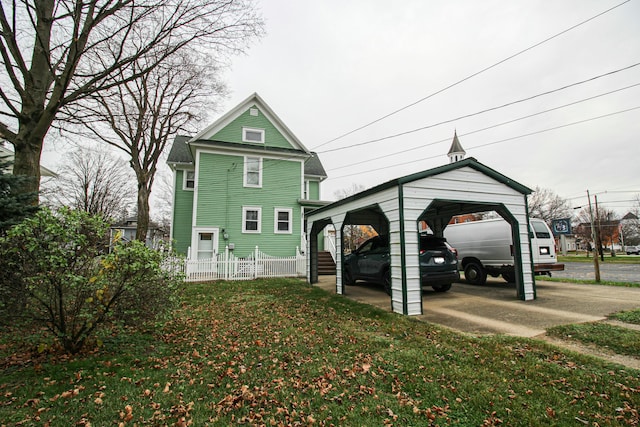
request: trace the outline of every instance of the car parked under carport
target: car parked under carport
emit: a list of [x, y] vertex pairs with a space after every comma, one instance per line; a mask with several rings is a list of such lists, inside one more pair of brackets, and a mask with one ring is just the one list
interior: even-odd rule
[[[389, 249], [389, 237], [377, 235], [369, 239], [353, 252], [345, 256], [344, 263], [344, 285], [352, 285], [358, 280], [368, 281], [382, 285], [387, 294], [391, 295], [391, 279]], [[453, 282], [458, 281], [460, 277], [457, 266], [457, 256], [446, 243], [446, 239], [428, 234], [422, 233], [420, 237], [420, 252], [419, 257], [421, 286], [431, 286], [436, 292], [445, 292], [449, 290]]]

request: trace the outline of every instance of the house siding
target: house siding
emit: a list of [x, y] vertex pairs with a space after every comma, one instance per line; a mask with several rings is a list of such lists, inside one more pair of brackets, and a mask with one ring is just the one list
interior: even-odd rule
[[[289, 161], [280, 159], [262, 158], [262, 188], [243, 187], [244, 157], [207, 152], [199, 152], [197, 182], [198, 193], [196, 217], [196, 227], [216, 227], [228, 234], [228, 241], [220, 237], [218, 251], [222, 252], [228, 244], [234, 243], [234, 253], [241, 257], [251, 254], [257, 245], [263, 252], [273, 256], [290, 256], [295, 254], [295, 247], [300, 245], [301, 227], [300, 209], [297, 201], [301, 196], [301, 161], [297, 160]], [[261, 233], [242, 233], [243, 206], [261, 207]], [[292, 209], [291, 234], [274, 233], [274, 213], [276, 208]]]
[[320, 183], [317, 181], [310, 180], [309, 183], [309, 192], [308, 199], [311, 200], [320, 200]]
[[250, 109], [255, 107], [251, 107], [219, 131], [213, 135], [212, 140], [235, 143], [242, 143], [242, 131], [243, 127], [256, 128], [265, 130], [265, 143], [245, 143], [252, 146], [259, 145], [265, 145], [271, 147], [287, 148], [289, 149], [294, 148], [282, 134], [265, 116], [258, 108], [259, 112], [257, 116], [250, 116]]
[[175, 242], [175, 248], [178, 253], [186, 254], [190, 245], [191, 239], [192, 211], [194, 191], [187, 190], [183, 190], [183, 180], [184, 170], [177, 170], [175, 175], [176, 177], [175, 188], [172, 237]]

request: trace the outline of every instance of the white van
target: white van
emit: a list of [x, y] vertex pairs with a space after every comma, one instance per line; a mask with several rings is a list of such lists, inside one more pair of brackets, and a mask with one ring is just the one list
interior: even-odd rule
[[[449, 225], [444, 229], [444, 236], [447, 240], [458, 252], [459, 270], [464, 271], [466, 280], [471, 283], [481, 285], [486, 283], [487, 274], [497, 278], [500, 274], [508, 282], [514, 282], [515, 274], [511, 225], [503, 219], [495, 219], [469, 222]], [[532, 248], [535, 275], [543, 274], [551, 276], [551, 271], [564, 271], [564, 265], [557, 262], [554, 239], [549, 228], [543, 220], [535, 218], [530, 218], [530, 237]]]

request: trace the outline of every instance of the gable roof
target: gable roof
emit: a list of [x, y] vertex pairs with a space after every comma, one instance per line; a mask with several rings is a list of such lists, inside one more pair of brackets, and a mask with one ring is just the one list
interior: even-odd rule
[[248, 109], [255, 106], [264, 113], [266, 117], [293, 147], [308, 153], [310, 152], [268, 105], [257, 93], [254, 93], [247, 98], [203, 130], [190, 139], [189, 143], [200, 140], [205, 140], [209, 139], [219, 131], [238, 117]]
[[[194, 165], [193, 156], [188, 142], [194, 140], [190, 137], [186, 136], [176, 136], [167, 159], [167, 163], [171, 165]], [[328, 177], [320, 160], [315, 152], [311, 152], [304, 164], [304, 171], [305, 175], [318, 177], [322, 180]], [[195, 141], [194, 144], [204, 143], [208, 146], [222, 146], [227, 147], [231, 145], [246, 149], [242, 144], [235, 144], [223, 142], [211, 141]], [[292, 151], [299, 152], [296, 150], [290, 150], [274, 147], [267, 151], [277, 151], [281, 152]]]
[[398, 187], [411, 182], [445, 173], [451, 171], [467, 167], [476, 170], [509, 187], [525, 195], [531, 194], [533, 190], [503, 175], [491, 168], [479, 162], [475, 158], [472, 157], [453, 163], [397, 178], [351, 196], [337, 201], [327, 206], [313, 211], [313, 214], [362, 198], [393, 187]]

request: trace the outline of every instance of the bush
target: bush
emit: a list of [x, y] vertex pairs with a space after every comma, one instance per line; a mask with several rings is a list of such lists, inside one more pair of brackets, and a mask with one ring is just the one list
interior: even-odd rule
[[161, 270], [161, 255], [137, 241], [122, 245], [116, 245], [111, 253], [107, 255], [108, 227], [103, 221], [84, 212], [65, 209], [55, 212], [43, 209], [35, 215], [10, 229], [6, 236], [0, 239], [0, 271], [9, 272], [0, 279], [0, 319], [25, 327], [43, 326], [55, 336], [68, 353], [78, 353], [87, 340], [96, 334], [98, 329], [114, 321], [127, 325], [147, 322], [168, 311], [173, 307], [175, 290], [180, 278]]

